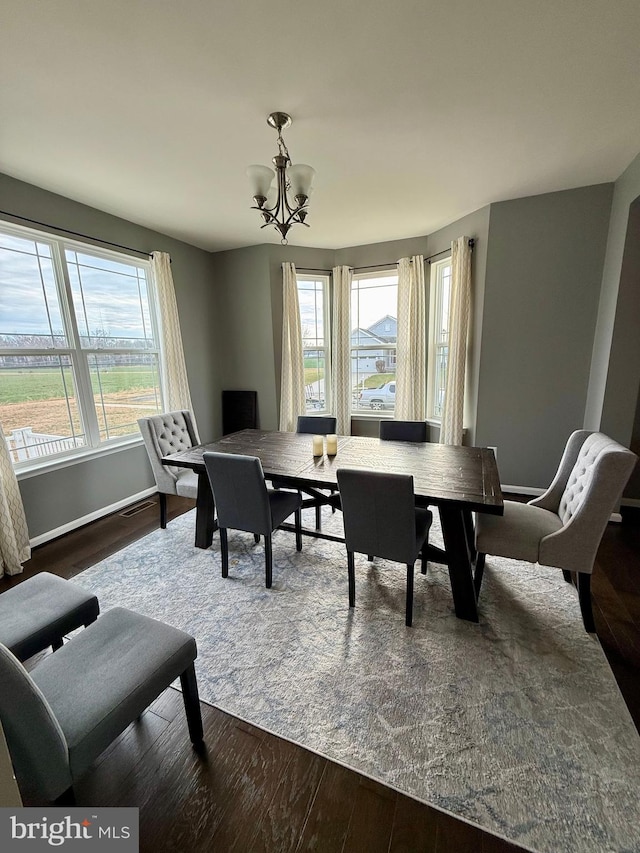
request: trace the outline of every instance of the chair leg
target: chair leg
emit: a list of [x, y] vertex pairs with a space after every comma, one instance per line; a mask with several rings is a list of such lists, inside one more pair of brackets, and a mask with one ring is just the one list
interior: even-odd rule
[[161, 529], [166, 529], [167, 523], [167, 499], [165, 493], [159, 492], [160, 518], [160, 523]]
[[413, 607], [414, 568], [414, 564], [407, 564], [406, 602], [406, 615], [405, 622], [406, 626], [411, 627], [412, 623]]
[[348, 565], [348, 578], [349, 600], [349, 607], [355, 607], [355, 561], [354, 552], [350, 551], [347, 551]]
[[57, 806], [66, 806], [70, 807], [76, 805], [76, 801], [74, 789], [71, 785], [69, 788], [64, 791], [61, 795], [54, 800], [54, 804]]
[[[336, 511], [336, 506], [334, 502], [333, 501], [331, 505], [332, 509], [332, 513], [333, 515]], [[330, 492], [331, 496], [334, 496], [336, 492], [335, 491], [333, 488]]]
[[222, 577], [227, 579], [228, 575], [229, 564], [228, 555], [228, 537], [226, 528], [220, 528], [220, 542], [221, 546], [222, 568]]
[[321, 530], [321, 526], [322, 522], [321, 517], [321, 511], [322, 507], [318, 504], [315, 508], [316, 524], [316, 530]]
[[203, 728], [197, 682], [194, 666], [192, 663], [180, 676], [181, 685], [185, 710], [190, 738], [192, 742], [195, 746], [200, 746], [203, 742]]
[[424, 541], [421, 551], [421, 572], [424, 576], [427, 574], [428, 560], [428, 541]]
[[480, 592], [484, 571], [486, 553], [477, 553], [476, 563], [473, 581], [476, 595], [477, 598]]
[[588, 633], [595, 633], [596, 629], [593, 614], [592, 607], [590, 586], [591, 576], [589, 573], [581, 572], [577, 572], [577, 586], [580, 606], [583, 622], [585, 629]]
[[367, 555], [367, 559], [369, 562], [373, 562], [374, 560], [374, 555]]
[[254, 533], [254, 541], [256, 544], [260, 542], [260, 534], [258, 534]]
[[61, 648], [63, 645], [63, 637], [59, 637], [54, 640], [51, 645], [54, 652]]
[[296, 550], [301, 553], [302, 550], [302, 519], [301, 508], [298, 508], [295, 512], [295, 528]]
[[270, 533], [264, 536], [265, 540], [265, 584], [266, 588], [272, 588], [272, 537]]
[[572, 578], [572, 574], [570, 571], [566, 570], [562, 570], [563, 575], [565, 582], [571, 584], [573, 583]]

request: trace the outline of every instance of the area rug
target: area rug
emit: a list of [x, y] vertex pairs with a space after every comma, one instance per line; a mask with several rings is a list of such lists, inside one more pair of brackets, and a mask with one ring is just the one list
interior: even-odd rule
[[[416, 566], [413, 628], [404, 626], [405, 568], [391, 563], [356, 558], [356, 609], [348, 608], [346, 556], [343, 544], [305, 537], [303, 551], [297, 554], [292, 535], [279, 531], [274, 537], [274, 581], [271, 591], [264, 588], [264, 550], [249, 534], [229, 532], [230, 578], [220, 576], [219, 537], [207, 552], [193, 547], [195, 518], [192, 511], [84, 572], [79, 580], [98, 595], [103, 609], [120, 604], [182, 628], [197, 637], [199, 655], [196, 664], [202, 700], [440, 808], [542, 853], [627, 853], [640, 850], [640, 740], [597, 639], [583, 631], [576, 591], [564, 582], [561, 571], [488, 557], [480, 602], [480, 624], [472, 624], [455, 618], [446, 567], [432, 564], [424, 577]], [[324, 515], [324, 528], [339, 532], [341, 515]], [[430, 541], [443, 542], [436, 517]]]

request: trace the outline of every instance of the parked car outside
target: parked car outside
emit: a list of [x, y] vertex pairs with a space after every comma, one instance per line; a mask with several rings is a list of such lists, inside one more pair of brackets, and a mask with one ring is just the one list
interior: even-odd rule
[[396, 385], [395, 380], [383, 384], [377, 388], [368, 388], [361, 391], [359, 395], [358, 403], [361, 408], [370, 408], [374, 410], [393, 409], [395, 405], [395, 397]]

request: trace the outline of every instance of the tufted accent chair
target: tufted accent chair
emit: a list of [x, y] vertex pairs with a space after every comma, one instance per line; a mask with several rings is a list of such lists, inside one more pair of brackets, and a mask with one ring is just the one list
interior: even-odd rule
[[187, 449], [199, 443], [192, 417], [189, 411], [181, 410], [139, 419], [138, 424], [143, 437], [158, 490], [160, 501], [161, 527], [166, 529], [166, 494], [174, 494], [196, 499], [197, 495], [198, 476], [193, 470], [163, 466], [161, 462], [162, 457]]
[[505, 501], [504, 516], [477, 515], [476, 546], [478, 553], [476, 568], [476, 588], [479, 593], [486, 553], [561, 568], [567, 581], [571, 581], [571, 573], [575, 571], [583, 621], [587, 631], [595, 632], [591, 605], [590, 580], [598, 547], [611, 514], [615, 509], [637, 461], [636, 455], [602, 433], [579, 430], [570, 436], [554, 479], [545, 493], [527, 504]]

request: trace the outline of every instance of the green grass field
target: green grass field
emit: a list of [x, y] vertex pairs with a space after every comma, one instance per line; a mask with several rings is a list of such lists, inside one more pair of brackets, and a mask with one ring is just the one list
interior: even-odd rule
[[[32, 369], [0, 369], [0, 405], [4, 404], [36, 400], [46, 400], [60, 398], [65, 396], [61, 370], [54, 368], [36, 368]], [[153, 370], [136, 366], [128, 367], [105, 368], [100, 371], [100, 385], [96, 375], [92, 372], [92, 383], [95, 392], [101, 387], [104, 394], [126, 391], [152, 389], [155, 385], [155, 378]], [[67, 381], [72, 384], [71, 370], [66, 373]], [[72, 386], [69, 390], [74, 391]]]

